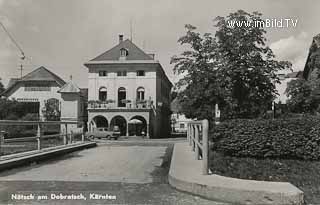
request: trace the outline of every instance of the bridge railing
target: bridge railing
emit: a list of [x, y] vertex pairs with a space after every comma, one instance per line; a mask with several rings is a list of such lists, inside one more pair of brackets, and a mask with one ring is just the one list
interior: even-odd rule
[[201, 121], [193, 121], [188, 123], [187, 136], [188, 142], [192, 149], [195, 153], [195, 159], [198, 160], [202, 159], [202, 174], [207, 175], [209, 174], [208, 164], [209, 160], [209, 145], [208, 138], [209, 124], [208, 120], [203, 120]]
[[[74, 126], [82, 123], [74, 121], [27, 121], [5, 120], [0, 120], [0, 156], [3, 155], [13, 154], [36, 150], [41, 151], [43, 148], [54, 147], [61, 145], [66, 145], [81, 141], [82, 142], [85, 140], [83, 128], [74, 128]], [[12, 126], [23, 126], [24, 128], [27, 126], [36, 127], [36, 131], [35, 136], [21, 137], [17, 137], [7, 136], [9, 132], [4, 131], [4, 129], [8, 130]], [[57, 134], [45, 134], [46, 128], [50, 126], [56, 126], [56, 130]], [[23, 135], [26, 130], [21, 128], [19, 135]], [[79, 136], [75, 139], [75, 135]], [[59, 139], [62, 142], [58, 142]]]

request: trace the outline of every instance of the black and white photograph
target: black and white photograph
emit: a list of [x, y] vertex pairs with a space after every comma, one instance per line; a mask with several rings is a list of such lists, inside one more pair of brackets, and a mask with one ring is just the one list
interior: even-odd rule
[[100, 205], [105, 204], [128, 205], [320, 205], [320, 1], [316, 0], [160, 0], [0, 0], [0, 205]]

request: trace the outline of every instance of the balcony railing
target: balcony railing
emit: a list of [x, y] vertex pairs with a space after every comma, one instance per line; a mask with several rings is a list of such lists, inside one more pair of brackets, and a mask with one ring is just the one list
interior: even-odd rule
[[126, 106], [121, 107], [120, 108], [116, 102], [112, 102], [94, 101], [89, 101], [88, 104], [88, 109], [151, 109], [153, 104], [152, 100], [138, 101], [132, 101], [126, 100], [125, 105]]

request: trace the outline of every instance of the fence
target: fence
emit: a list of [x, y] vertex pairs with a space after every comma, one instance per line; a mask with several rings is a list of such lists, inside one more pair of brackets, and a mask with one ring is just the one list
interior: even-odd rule
[[193, 121], [188, 123], [187, 136], [187, 138], [192, 149], [195, 153], [195, 159], [198, 160], [202, 159], [202, 173], [207, 176], [209, 172], [208, 168], [209, 148], [208, 135], [209, 125], [208, 120], [203, 120], [201, 121]]
[[[85, 141], [83, 129], [75, 128], [69, 126], [72, 125], [77, 125], [82, 123], [74, 121], [24, 121], [4, 120], [0, 120], [0, 125], [1, 129], [0, 134], [0, 155], [12, 154], [35, 150], [39, 151], [44, 148], [51, 147], [55, 147], [59, 145], [66, 145], [71, 144], [75, 142], [74, 136], [76, 134], [82, 138], [77, 140], [83, 142]], [[20, 135], [23, 131], [22, 135], [26, 132], [25, 127], [30, 126], [32, 127], [36, 126], [36, 131], [35, 136], [28, 137], [24, 137], [8, 138], [8, 132], [3, 131], [3, 127], [8, 129], [9, 126], [17, 126], [24, 127], [24, 129], [20, 130]], [[45, 129], [51, 126], [56, 125], [58, 130], [58, 134], [51, 134], [45, 135]], [[57, 143], [56, 141], [60, 140], [61, 138], [63, 143]], [[27, 148], [27, 144], [29, 145]]]

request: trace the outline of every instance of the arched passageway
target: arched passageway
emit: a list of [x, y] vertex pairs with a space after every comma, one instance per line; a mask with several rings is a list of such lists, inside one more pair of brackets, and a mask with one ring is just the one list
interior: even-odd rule
[[108, 120], [103, 116], [97, 115], [99, 116], [95, 116], [91, 121], [89, 127], [91, 131], [95, 128], [104, 127], [108, 127]]
[[114, 126], [118, 126], [120, 130], [120, 134], [121, 136], [125, 136], [127, 132], [127, 122], [125, 118], [121, 116], [118, 115], [118, 116], [113, 117], [110, 123], [110, 129], [113, 130]]
[[137, 116], [132, 117], [128, 123], [129, 129], [128, 127], [129, 135], [130, 136], [144, 136], [148, 135], [148, 125], [146, 119], [144, 117], [140, 116], [137, 115]]

